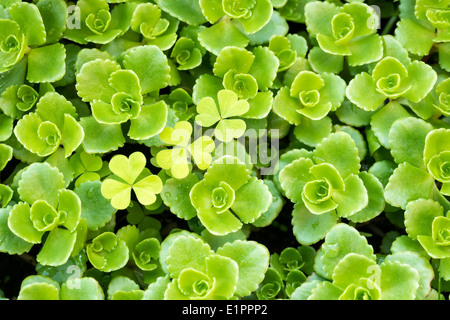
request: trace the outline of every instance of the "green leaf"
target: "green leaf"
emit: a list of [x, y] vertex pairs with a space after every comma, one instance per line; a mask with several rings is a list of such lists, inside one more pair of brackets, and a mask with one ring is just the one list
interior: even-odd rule
[[434, 31], [412, 20], [408, 19], [402, 19], [397, 22], [397, 26], [395, 30], [395, 36], [402, 45], [410, 52], [419, 56], [423, 56], [428, 54], [433, 44], [433, 40], [435, 36]]
[[310, 63], [314, 71], [319, 73], [324, 72], [334, 73], [336, 74], [342, 71], [344, 62], [343, 56], [333, 55], [326, 52], [321, 49], [320, 46], [314, 46], [309, 52], [308, 56], [308, 60]]
[[397, 102], [391, 101], [383, 107], [378, 110], [373, 116], [370, 122], [372, 128], [374, 133], [378, 139], [379, 143], [386, 148], [390, 149], [389, 142], [389, 133], [393, 123], [397, 120], [403, 118], [411, 116], [406, 109], [401, 105]]
[[386, 98], [385, 96], [376, 90], [375, 82], [372, 78], [368, 73], [362, 72], [354, 77], [349, 83], [346, 89], [346, 95], [349, 100], [354, 104], [363, 109], [367, 111], [373, 111], [377, 109], [383, 103]]
[[408, 234], [411, 238], [416, 239], [419, 235], [432, 236], [432, 226], [433, 220], [437, 217], [444, 215], [443, 209], [441, 205], [435, 201], [431, 199], [419, 199], [412, 201], [408, 202], [405, 212], [405, 228]]
[[302, 120], [302, 116], [297, 110], [299, 103], [295, 98], [291, 97], [289, 87], [281, 87], [278, 91], [274, 99], [273, 106], [273, 111], [279, 116], [291, 124], [296, 125], [296, 126], [300, 125]]
[[106, 272], [117, 270], [125, 266], [128, 261], [129, 255], [129, 251], [126, 243], [111, 232], [104, 232], [93, 239], [91, 243], [86, 246], [86, 249], [89, 260], [95, 268], [101, 271]]
[[[0, 209], [0, 231], [2, 235], [0, 242], [0, 252], [7, 253], [11, 255], [16, 254], [21, 254], [29, 251], [32, 247], [33, 243], [28, 242], [23, 239], [15, 234], [10, 228], [8, 224], [9, 220], [10, 212], [13, 207], [9, 206], [8, 207]], [[24, 222], [20, 222], [21, 224]]]
[[134, 71], [139, 78], [142, 90], [142, 94], [144, 94], [161, 89], [167, 86], [171, 76], [169, 75], [170, 69], [168, 65], [167, 58], [161, 50], [155, 46], [149, 45], [147, 46], [141, 46], [129, 49], [124, 53], [123, 64], [125, 68]]
[[44, 162], [45, 163], [34, 163], [28, 166], [21, 174], [17, 189], [21, 200], [31, 204], [38, 200], [44, 200], [53, 206], [57, 206], [59, 190], [63, 189], [65, 186], [64, 176], [59, 171], [59, 170]]
[[316, 243], [325, 237], [331, 228], [338, 223], [339, 219], [335, 211], [333, 210], [319, 215], [311, 213], [301, 201], [295, 204], [292, 214], [292, 225], [294, 234], [299, 243], [303, 245], [311, 245]]
[[137, 266], [141, 269], [147, 271], [151, 271], [157, 268], [159, 260], [160, 242], [155, 238], [148, 238], [139, 242], [135, 247], [132, 253], [134, 261], [135, 261]]
[[236, 261], [239, 267], [239, 276], [237, 286], [235, 293], [238, 296], [243, 297], [247, 296], [258, 288], [258, 285], [263, 281], [265, 273], [269, 265], [269, 260], [270, 254], [266, 247], [254, 241], [249, 241], [235, 240], [237, 241], [229, 242], [217, 249], [217, 253], [223, 256], [228, 257]]
[[[342, 132], [331, 133], [331, 134], [320, 142], [316, 147], [313, 153], [313, 158], [316, 163], [323, 163], [325, 162], [333, 165], [339, 172], [343, 178], [344, 178], [351, 174], [355, 174], [359, 173], [360, 165], [359, 153], [354, 141], [349, 134]], [[343, 154], [345, 152], [345, 157]]]
[[223, 77], [230, 70], [234, 70], [238, 73], [248, 73], [256, 58], [254, 54], [246, 49], [235, 46], [229, 46], [222, 49], [216, 59], [213, 66], [213, 74], [219, 77]]
[[314, 35], [320, 34], [331, 35], [330, 31], [330, 23], [335, 15], [339, 12], [339, 7], [338, 7], [332, 3], [324, 2], [316, 2], [307, 3], [305, 6], [305, 12], [306, 24], [308, 32]]
[[124, 145], [125, 141], [125, 137], [123, 135], [122, 129], [120, 125], [111, 125], [98, 123], [93, 116], [87, 116], [80, 119], [80, 125], [82, 126], [85, 136], [82, 145], [85, 151], [89, 153], [103, 153], [116, 150]]
[[307, 145], [314, 147], [318, 144], [327, 136], [331, 133], [332, 122], [330, 117], [327, 116], [319, 120], [313, 120], [309, 118], [305, 117], [302, 120], [301, 124], [294, 127], [294, 134], [297, 139]]
[[17, 298], [19, 300], [59, 300], [59, 287], [49, 283], [43, 282], [36, 282], [22, 287]]
[[95, 59], [97, 60], [90, 61], [83, 64], [76, 77], [77, 82], [76, 85], [77, 93], [84, 101], [89, 102], [96, 100], [100, 100], [106, 102], [110, 102], [113, 95], [116, 91], [110, 86], [109, 81], [110, 75], [120, 69], [120, 65], [116, 62], [111, 60]]
[[193, 172], [186, 177], [182, 179], [169, 178], [169, 179], [165, 181], [163, 188], [161, 192], [161, 197], [165, 204], [169, 207], [171, 212], [183, 219], [188, 220], [196, 216], [197, 212], [190, 202], [189, 193], [192, 188], [199, 180], [197, 176]]
[[198, 35], [198, 39], [200, 42], [207, 50], [216, 55], [219, 55], [222, 49], [228, 46], [241, 47], [241, 48], [246, 47], [249, 42], [249, 39], [237, 29], [231, 21], [223, 20], [206, 29], [201, 31]]
[[[27, 48], [27, 44], [25, 35], [20, 31], [20, 26], [15, 22], [9, 19], [1, 19], [0, 25], [4, 31], [0, 39], [1, 43], [9, 47], [2, 50], [1, 54], [2, 62], [0, 66], [0, 72], [5, 72], [12, 69], [17, 63], [19, 66], [20, 74], [19, 79], [22, 78], [22, 73], [24, 74], [25, 71], [26, 59], [23, 64], [18, 63], [24, 56], [25, 52]], [[14, 76], [9, 73], [10, 81], [16, 82], [15, 76]], [[2, 91], [8, 87], [5, 86]], [[19, 83], [14, 84], [22, 84], [23, 82]]]
[[46, 40], [46, 31], [44, 25], [44, 23], [38, 8], [35, 4], [24, 2], [17, 2], [9, 7], [9, 13], [13, 21], [19, 24], [21, 30], [24, 34], [26, 38], [28, 45], [32, 46], [36, 46], [44, 44]]
[[433, 126], [430, 124], [420, 119], [411, 117], [405, 117], [397, 120], [393, 123], [389, 132], [389, 145], [391, 148], [391, 153], [396, 163], [407, 162], [419, 168], [424, 168], [423, 158], [424, 158], [423, 152], [425, 143], [425, 139], [428, 133], [433, 130]]
[[261, 214], [268, 210], [272, 202], [272, 199], [268, 188], [261, 180], [254, 177], [248, 180], [246, 184], [237, 189], [235, 198], [231, 208], [236, 215], [245, 223], [252, 223], [261, 216]]
[[350, 66], [361, 66], [366, 64], [375, 62], [379, 60], [383, 57], [383, 45], [382, 38], [377, 34], [373, 34], [361, 37], [360, 39], [354, 39], [349, 45], [350, 49], [352, 53], [348, 58], [348, 62]]
[[321, 264], [321, 271], [315, 264], [315, 270], [321, 275], [329, 279], [331, 278], [334, 270], [339, 261], [351, 252], [360, 254], [369, 258], [375, 260], [374, 250], [372, 246], [368, 244], [367, 239], [358, 232], [355, 228], [343, 223], [340, 223], [331, 228], [331, 229], [327, 234], [321, 248], [321, 254], [317, 256]]
[[157, 0], [156, 2], [161, 9], [167, 12], [171, 15], [190, 25], [201, 25], [207, 21], [202, 13], [202, 9], [198, 0], [183, 0], [176, 3], [176, 4], [169, 0]]
[[408, 202], [422, 198], [430, 198], [435, 187], [434, 180], [432, 176], [427, 172], [413, 166], [407, 162], [404, 162], [395, 169], [385, 189], [385, 200], [391, 205], [405, 209]]
[[[428, 260], [428, 259], [422, 257], [418, 254], [414, 252], [399, 252], [394, 254], [386, 256], [385, 262], [399, 262], [403, 265], [411, 267], [416, 271], [419, 276], [418, 283], [419, 281], [419, 285], [416, 292], [415, 299], [423, 299], [428, 296], [431, 290], [431, 282], [435, 275], [433, 268]], [[409, 295], [411, 291], [402, 291], [405, 295]], [[409, 281], [405, 281], [405, 284], [411, 282], [411, 278]], [[410, 272], [405, 272], [405, 275], [412, 272], [408, 271]], [[412, 279], [416, 277], [411, 276]], [[389, 273], [385, 274], [389, 276]], [[399, 282], [399, 286], [400, 284], [403, 282]]]
[[163, 130], [166, 124], [168, 115], [168, 107], [164, 101], [160, 101], [150, 105], [143, 105], [140, 112], [138, 117], [130, 120], [130, 128], [128, 132], [129, 137], [135, 140], [145, 140], [158, 134]]
[[96, 230], [106, 225], [111, 219], [116, 210], [115, 208], [111, 206], [110, 202], [101, 195], [101, 181], [87, 181], [82, 183], [73, 190], [78, 196], [81, 202], [81, 217], [85, 219], [89, 230]]
[[352, 253], [348, 253], [344, 258], [340, 260], [336, 266], [332, 275], [333, 284], [341, 288], [345, 288], [350, 285], [354, 284], [358, 285], [363, 278], [367, 278], [371, 280], [376, 283], [379, 282], [380, 273], [381, 271], [379, 267], [374, 260], [369, 257], [360, 254]]
[[448, 143], [447, 137], [450, 135], [450, 130], [444, 129], [445, 128], [441, 128], [431, 131], [426, 137], [423, 155], [424, 156], [423, 160], [426, 165], [428, 165], [433, 157], [442, 153], [449, 150], [450, 146]]
[[294, 203], [300, 202], [302, 198], [302, 191], [307, 182], [313, 180], [314, 176], [310, 173], [310, 169], [315, 165], [311, 159], [302, 157], [285, 166], [279, 173], [279, 178], [280, 184], [285, 193], [285, 196], [289, 199]]
[[65, 47], [59, 43], [50, 45], [29, 50], [28, 61], [27, 80], [32, 83], [53, 82], [61, 79], [64, 75], [66, 71], [65, 63], [66, 55]]
[[45, 28], [46, 39], [46, 43], [54, 43], [60, 40], [63, 36], [64, 30], [65, 30], [68, 16], [68, 10], [67, 5], [64, 1], [60, 0], [39, 0], [36, 4], [42, 18]]
[[76, 232], [70, 232], [69, 230], [60, 228], [56, 228], [50, 231], [41, 250], [37, 256], [37, 261], [42, 264], [47, 265], [57, 266], [66, 263], [71, 253], [75, 243], [76, 237]]
[[427, 95], [433, 88], [437, 80], [437, 74], [432, 67], [423, 62], [419, 61], [413, 61], [408, 67], [408, 78], [411, 83], [411, 86], [408, 92], [402, 96], [413, 102], [417, 103], [424, 99]]
[[361, 178], [360, 179], [358, 175], [352, 174], [346, 177], [344, 181], [345, 189], [342, 193], [340, 190], [336, 190], [333, 194], [333, 200], [337, 202], [338, 206], [337, 206], [336, 210], [339, 216], [344, 217], [348, 217], [353, 215], [363, 209], [368, 205], [368, 193]]
[[385, 208], [384, 189], [382, 184], [376, 176], [368, 172], [363, 171], [359, 173], [359, 178], [363, 181], [365, 189], [367, 190], [368, 200], [368, 204], [362, 209], [348, 217], [347, 217], [350, 221], [355, 222], [361, 222], [368, 221], [374, 218], [380, 214]]
[[385, 261], [381, 266], [380, 286], [382, 291], [382, 299], [387, 300], [400, 299], [409, 300], [414, 299], [416, 292], [419, 287], [419, 273], [414, 268], [396, 261]]
[[71, 279], [61, 285], [61, 292], [60, 290], [62, 300], [104, 300], [104, 294], [103, 290], [98, 282], [95, 278], [87, 277], [76, 279]]
[[[205, 259], [213, 253], [210, 247], [203, 240], [185, 236], [180, 236], [175, 239], [170, 246], [166, 262], [169, 273], [173, 278], [177, 278], [183, 270], [189, 268], [204, 272], [205, 270]], [[179, 258], [183, 256], [183, 260]]]
[[13, 206], [9, 213], [8, 224], [8, 229], [13, 232], [13, 234], [22, 239], [26, 242], [32, 244], [36, 243], [40, 243], [43, 235], [45, 231], [40, 231], [36, 229], [32, 220], [31, 219], [30, 206], [26, 203], [21, 202]]
[[[270, 0], [257, 0], [254, 6], [251, 10], [251, 17], [244, 17], [237, 19], [244, 27], [245, 32], [248, 34], [253, 34], [261, 29], [269, 22], [273, 12], [272, 4]], [[224, 3], [228, 2], [230, 0], [224, 0]]]

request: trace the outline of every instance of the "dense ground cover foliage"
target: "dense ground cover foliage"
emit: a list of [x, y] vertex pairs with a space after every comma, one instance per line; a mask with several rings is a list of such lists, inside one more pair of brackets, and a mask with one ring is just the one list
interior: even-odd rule
[[212, 299], [285, 300], [447, 299], [450, 291], [450, 82], [450, 0], [324, 0], [82, 0], [71, 2], [60, 0], [0, 0], [0, 299], [104, 299], [157, 300]]

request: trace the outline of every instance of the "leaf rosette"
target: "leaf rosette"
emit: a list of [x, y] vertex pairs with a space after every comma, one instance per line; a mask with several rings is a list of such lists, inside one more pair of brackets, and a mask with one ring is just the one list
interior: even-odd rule
[[405, 98], [412, 102], [417, 103], [424, 99], [433, 88], [437, 80], [437, 73], [428, 65], [421, 61], [406, 61], [402, 62], [395, 57], [387, 56], [378, 62], [373, 69], [371, 74], [363, 72], [355, 76], [350, 82], [346, 90], [346, 95], [350, 101], [359, 107], [365, 110], [370, 111], [376, 110], [387, 99], [396, 100], [394, 99]]
[[[27, 65], [26, 78], [29, 82], [35, 83], [42, 82], [53, 82], [61, 79], [66, 72], [65, 67], [66, 51], [64, 45], [57, 42], [61, 39], [63, 30], [67, 19], [67, 4], [63, 1], [55, 1], [53, 6], [45, 8], [45, 0], [37, 4], [19, 1], [14, 1], [5, 3], [4, 13], [0, 22], [0, 27], [2, 31], [0, 38], [0, 74], [11, 70], [18, 65], [20, 70], [20, 61]], [[53, 16], [59, 16], [59, 19], [53, 19]]]
[[[18, 191], [22, 201], [15, 204], [11, 210], [8, 220], [8, 225], [11, 231], [19, 237], [32, 244], [42, 243], [44, 234], [48, 233], [43, 245], [36, 260], [42, 264], [56, 266], [64, 264], [73, 252], [77, 235], [77, 229], [81, 216], [81, 202], [77, 194], [70, 190], [64, 188], [65, 184], [61, 173], [55, 168], [45, 163], [31, 165], [21, 174]], [[34, 187], [31, 191], [27, 183], [35, 181]]]
[[[267, 249], [261, 244], [251, 241], [237, 240], [227, 243], [220, 247], [214, 252], [209, 245], [200, 238], [184, 235], [177, 235], [170, 245], [165, 260], [169, 274], [172, 279], [164, 294], [165, 299], [190, 300], [219, 300], [229, 299], [235, 296], [242, 297], [247, 296], [258, 288], [259, 284], [263, 281], [264, 275], [268, 268], [270, 255]], [[180, 254], [186, 255], [186, 259], [179, 260]]]
[[202, 223], [212, 234], [219, 235], [224, 235], [241, 229], [244, 223], [252, 223], [262, 215], [269, 207], [272, 201], [272, 196], [267, 186], [260, 180], [255, 177], [251, 177], [246, 165], [240, 162], [237, 158], [230, 156], [223, 156], [212, 163], [205, 174], [203, 179], [194, 185], [190, 192], [191, 203], [197, 211], [197, 215]]
[[271, 17], [273, 12], [273, 8], [271, 2], [267, 0], [247, 0], [243, 1], [235, 0], [222, 0], [211, 2], [212, 1], [201, 0], [199, 3], [205, 17], [212, 23], [216, 23], [221, 18], [225, 16], [238, 21], [242, 24], [246, 33], [252, 34], [263, 28], [267, 24]]
[[27, 47], [27, 43], [25, 35], [21, 32], [20, 27], [15, 21], [3, 19], [0, 22], [0, 27], [3, 31], [0, 37], [0, 61], [2, 62], [0, 66], [0, 73], [4, 72], [9, 70], [16, 65], [16, 63], [24, 57]]
[[[124, 69], [116, 62], [108, 59], [96, 59], [96, 60], [85, 63], [77, 75], [77, 82], [76, 86], [79, 96], [85, 101], [90, 103], [93, 116], [98, 123], [117, 126], [126, 122], [130, 122], [130, 126], [127, 134], [131, 138], [137, 140], [144, 140], [154, 136], [163, 129], [167, 119], [167, 106], [164, 101], [159, 101], [152, 104], [144, 104], [143, 96], [145, 87], [148, 80], [145, 76], [132, 70]], [[143, 47], [156, 54], [161, 53], [157, 47]], [[93, 82], [97, 86], [92, 86]], [[97, 89], [102, 87], [102, 91]]]
[[192, 125], [186, 121], [180, 121], [175, 124], [174, 128], [166, 127], [160, 134], [160, 139], [167, 144], [173, 146], [171, 149], [164, 149], [158, 152], [156, 159], [157, 164], [162, 168], [170, 171], [170, 175], [177, 179], [182, 179], [188, 176], [191, 169], [190, 163], [191, 159], [201, 170], [206, 170], [212, 162], [212, 158], [211, 154], [214, 150], [215, 147], [214, 142], [210, 137], [206, 136], [200, 137], [191, 143]]
[[273, 111], [291, 124], [299, 125], [303, 116], [313, 120], [320, 120], [327, 116], [329, 112], [338, 109], [344, 100], [346, 84], [344, 80], [337, 75], [329, 73], [318, 74], [311, 71], [301, 71], [295, 78], [292, 83], [291, 87], [282, 87], [278, 92], [274, 100]]
[[[415, 55], [422, 56], [429, 54], [431, 49], [435, 43], [448, 43], [450, 40], [449, 26], [450, 27], [449, 3], [446, 1], [439, 1], [419, 0], [412, 3], [408, 3], [401, 6], [401, 20], [397, 23], [397, 27], [395, 31], [396, 38], [400, 41], [404, 48]], [[438, 48], [439, 52], [443, 54], [439, 58], [439, 62], [443, 68], [448, 69], [448, 56], [445, 51]]]
[[357, 66], [377, 61], [383, 56], [383, 47], [381, 38], [376, 32], [378, 25], [377, 13], [373, 8], [364, 3], [354, 2], [345, 4], [341, 7], [329, 2], [324, 2], [314, 1], [306, 4], [305, 9], [306, 25], [309, 32], [316, 38], [321, 49], [326, 52], [334, 55], [347, 56], [349, 65], [353, 66]]
[[436, 259], [443, 259], [450, 258], [450, 248], [447, 234], [449, 231], [449, 219], [445, 216], [443, 207], [437, 202], [431, 199], [423, 198], [411, 201], [407, 205], [405, 211], [405, 229], [411, 239], [418, 240], [418, 241], [430, 256]]
[[[359, 175], [359, 161], [358, 152], [354, 142], [348, 134], [343, 132], [337, 132], [330, 135], [318, 144], [311, 157], [301, 157], [294, 160], [283, 168], [279, 174], [279, 180], [287, 198], [294, 203], [302, 202], [312, 214], [323, 214], [335, 210], [340, 217], [349, 217], [366, 207], [369, 202], [368, 193], [363, 181]], [[344, 148], [349, 151], [345, 160], [338, 160], [339, 148]]]
[[199, 66], [202, 62], [202, 58], [203, 56], [201, 50], [197, 48], [195, 43], [192, 39], [185, 37], [180, 37], [176, 42], [172, 50], [170, 57], [175, 60], [178, 66], [176, 67], [180, 70], [188, 70], [193, 69]]
[[441, 193], [445, 195], [450, 195], [450, 145], [446, 142], [450, 134], [450, 130], [441, 128], [443, 129], [434, 129], [428, 133], [425, 139], [425, 144], [423, 153], [424, 161], [429, 173], [433, 176], [434, 179], [442, 183], [440, 190]]
[[143, 42], [148, 45], [156, 45], [162, 50], [166, 50], [173, 46], [177, 38], [177, 34], [176, 32], [179, 24], [179, 20], [164, 12], [156, 5], [152, 3], [141, 3], [134, 9], [131, 21], [131, 30], [141, 33], [144, 40]]
[[78, 0], [77, 5], [79, 14], [78, 18], [79, 27], [67, 28], [64, 33], [65, 38], [80, 44], [86, 44], [90, 42], [98, 44], [105, 44], [124, 34], [131, 27], [131, 20], [133, 12], [132, 8], [132, 4], [126, 3], [120, 3], [110, 10], [109, 2], [105, 0], [96, 0], [92, 1], [82, 0]]
[[434, 107], [439, 110], [442, 114], [447, 116], [450, 115], [450, 81], [447, 77], [446, 79], [440, 82], [436, 87], [436, 91], [437, 99], [435, 100]]
[[117, 270], [125, 266], [129, 258], [129, 250], [125, 241], [121, 239], [115, 234], [111, 232], [103, 232], [92, 240], [92, 242], [86, 246], [86, 250], [89, 260], [95, 268], [101, 271], [106, 272]]
[[[14, 133], [20, 143], [29, 151], [36, 154], [41, 157], [48, 156], [56, 152], [61, 145], [64, 150], [64, 157], [69, 157], [82, 142], [84, 138], [84, 133], [83, 129], [77, 120], [76, 108], [63, 96], [55, 92], [49, 92], [40, 98], [36, 106], [35, 112], [26, 114], [18, 121], [14, 129]], [[59, 107], [55, 112], [54, 105], [59, 105]]]
[[247, 0], [243, 1], [237, 0], [221, 0], [215, 1], [201, 0], [199, 2], [203, 15], [212, 25], [199, 33], [199, 42], [209, 51], [217, 56], [224, 47], [231, 46], [244, 47], [249, 43], [249, 39], [245, 34], [254, 34], [260, 30], [269, 23], [273, 13], [273, 7], [270, 0]]
[[419, 287], [419, 273], [416, 269], [409, 265], [398, 261], [385, 261], [378, 265], [374, 259], [357, 253], [349, 253], [337, 264], [333, 272], [331, 282], [326, 281], [318, 282], [313, 288], [308, 298], [310, 300], [378, 300], [407, 299], [414, 299]]
[[7, 88], [2, 94], [0, 98], [0, 107], [3, 112], [10, 117], [14, 119], [18, 119], [22, 117], [24, 113], [31, 110], [35, 106], [38, 101], [40, 97], [39, 93], [31, 86], [26, 84], [19, 85], [13, 85]]

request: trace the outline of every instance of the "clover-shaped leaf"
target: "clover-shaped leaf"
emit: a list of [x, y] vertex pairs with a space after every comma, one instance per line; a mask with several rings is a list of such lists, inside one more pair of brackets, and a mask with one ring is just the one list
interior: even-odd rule
[[235, 119], [232, 117], [239, 117], [246, 113], [249, 109], [249, 103], [245, 100], [239, 100], [237, 94], [230, 90], [225, 89], [218, 92], [217, 96], [218, 100], [218, 107], [212, 97], [206, 97], [199, 101], [197, 108], [198, 115], [196, 116], [195, 121], [204, 127], [209, 127], [216, 124], [214, 132], [215, 136], [221, 141], [228, 142], [243, 135], [246, 128], [245, 120], [239, 119]]
[[135, 152], [128, 158], [123, 155], [117, 155], [112, 158], [109, 164], [109, 168], [113, 174], [102, 182], [101, 191], [104, 197], [111, 200], [112, 206], [120, 210], [125, 209], [129, 206], [131, 199], [131, 191], [133, 190], [140, 203], [146, 205], [150, 205], [156, 201], [156, 194], [160, 193], [162, 189], [162, 183], [159, 177], [151, 174], [149, 170], [145, 168], [146, 164], [146, 157], [140, 152]]
[[156, 156], [156, 161], [159, 166], [165, 170], [170, 170], [170, 175], [177, 179], [185, 178], [191, 170], [189, 160], [192, 159], [197, 166], [204, 171], [212, 162], [211, 152], [213, 152], [215, 146], [213, 141], [210, 137], [202, 136], [191, 143], [192, 125], [186, 121], [180, 121], [175, 124], [174, 128], [167, 127], [159, 134], [160, 138], [163, 142], [174, 147], [171, 149], [164, 149], [158, 152]]

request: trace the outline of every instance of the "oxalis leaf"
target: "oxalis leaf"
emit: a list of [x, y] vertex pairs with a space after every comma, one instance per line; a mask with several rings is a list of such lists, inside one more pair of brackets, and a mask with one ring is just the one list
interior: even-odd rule
[[[109, 0], [35, 0], [0, 0], [0, 249], [1, 255], [0, 299], [103, 300], [443, 300], [449, 298], [450, 264], [450, 124], [450, 37], [449, 0], [326, 0], [161, 0], [149, 1]], [[181, 313], [204, 314], [211, 309], [189, 305]], [[35, 275], [28, 276], [30, 267], [35, 266]]]

